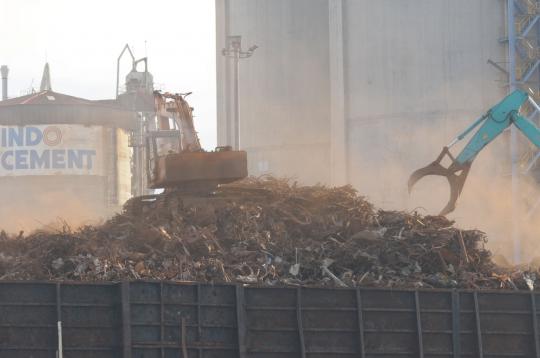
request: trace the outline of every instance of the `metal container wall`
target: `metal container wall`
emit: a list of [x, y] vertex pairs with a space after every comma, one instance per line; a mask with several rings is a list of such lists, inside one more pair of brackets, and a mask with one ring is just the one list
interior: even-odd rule
[[58, 346], [57, 321], [62, 321], [63, 357], [175, 358], [184, 356], [201, 358], [230, 357], [251, 358], [326, 357], [364, 357], [369, 358], [426, 357], [536, 357], [540, 355], [537, 306], [540, 302], [540, 294], [527, 292], [423, 290], [283, 288], [261, 288], [230, 285], [184, 284], [161, 282], [133, 282], [96, 284], [29, 282], [0, 283], [0, 356], [8, 358], [23, 357], [44, 358], [55, 357]]

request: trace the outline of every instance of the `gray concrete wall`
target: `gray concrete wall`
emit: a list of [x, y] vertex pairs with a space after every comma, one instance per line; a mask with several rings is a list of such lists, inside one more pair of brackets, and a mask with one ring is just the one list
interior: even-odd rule
[[[241, 147], [249, 152], [249, 169], [251, 174], [257, 175], [267, 172], [298, 178], [311, 183], [328, 182], [330, 175], [328, 170], [330, 137], [329, 108], [329, 72], [328, 7], [327, 0], [237, 0], [225, 2], [217, 0], [217, 9], [229, 14], [228, 20], [218, 16], [218, 47], [218, 53], [224, 45], [224, 33], [227, 27], [230, 35], [241, 35], [244, 49], [256, 43], [259, 47], [253, 57], [241, 61], [240, 68]], [[232, 143], [227, 129], [231, 112], [226, 102], [231, 100], [229, 87], [221, 81], [218, 85], [218, 98], [223, 99], [218, 106], [218, 139], [220, 145]], [[223, 56], [218, 55], [218, 81], [230, 77], [229, 67]], [[224, 2], [230, 4], [227, 12]]]
[[[260, 47], [252, 58], [243, 61], [241, 65], [241, 144], [249, 153], [250, 173], [256, 175], [269, 170], [277, 175], [294, 176], [308, 183], [316, 181], [339, 183], [346, 180], [380, 205], [394, 207], [406, 205], [405, 182], [410, 171], [433, 160], [441, 149], [455, 134], [505, 95], [504, 76], [485, 62], [489, 59], [498, 62], [505, 62], [505, 47], [497, 41], [505, 35], [504, 2], [485, 0], [217, 0], [218, 32], [218, 52], [223, 46], [226, 34], [243, 36], [244, 48], [256, 43]], [[218, 123], [221, 144], [227, 141], [226, 130], [230, 111], [226, 110], [230, 95], [227, 79], [227, 65], [223, 57], [218, 55]]]
[[428, 164], [455, 135], [505, 95], [504, 76], [485, 62], [489, 59], [504, 62], [506, 48], [497, 41], [505, 34], [504, 2], [488, 0], [410, 0], [406, 1], [386, 0], [345, 0], [344, 15], [346, 120], [348, 131], [348, 180], [378, 202], [391, 207], [402, 206], [407, 199], [403, 176], [420, 166]]

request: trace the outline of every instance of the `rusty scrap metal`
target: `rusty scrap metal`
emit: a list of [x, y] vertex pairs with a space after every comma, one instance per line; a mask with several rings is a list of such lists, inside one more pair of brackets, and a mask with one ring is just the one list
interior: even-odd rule
[[2, 234], [0, 242], [0, 280], [54, 280], [111, 281], [145, 279], [209, 282], [237, 282], [260, 285], [295, 285], [338, 287], [374, 286], [385, 287], [442, 287], [528, 289], [534, 287], [537, 275], [526, 271], [498, 267], [492, 262], [490, 253], [484, 246], [486, 235], [478, 230], [463, 230], [453, 227], [453, 222], [441, 216], [422, 216], [417, 213], [377, 210], [350, 186], [331, 188], [320, 186], [304, 186], [282, 179], [265, 177], [248, 179], [219, 187], [212, 195], [192, 196], [177, 190], [170, 190], [161, 195], [130, 199], [125, 205], [123, 211], [102, 225], [86, 226], [73, 230], [66, 225], [58, 230], [38, 231], [28, 234], [14, 235]]

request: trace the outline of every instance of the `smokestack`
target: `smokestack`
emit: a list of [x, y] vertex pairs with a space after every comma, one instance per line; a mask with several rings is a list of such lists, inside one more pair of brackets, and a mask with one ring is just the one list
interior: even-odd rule
[[9, 70], [7, 66], [6, 65], [2, 65], [0, 68], [1, 77], [2, 81], [2, 100], [6, 100], [8, 97], [8, 76]]

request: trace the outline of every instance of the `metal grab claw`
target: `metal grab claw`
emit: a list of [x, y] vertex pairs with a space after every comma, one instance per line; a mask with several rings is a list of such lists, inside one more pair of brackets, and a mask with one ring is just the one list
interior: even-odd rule
[[[446, 177], [450, 185], [450, 199], [445, 208], [439, 214], [446, 215], [454, 210], [457, 200], [461, 193], [472, 163], [478, 154], [489, 144], [513, 124], [533, 143], [540, 148], [540, 130], [532, 121], [520, 114], [520, 110], [523, 104], [528, 100], [539, 113], [540, 106], [529, 97], [528, 93], [521, 90], [515, 90], [490, 109], [450, 142], [442, 151], [438, 158], [431, 164], [414, 172], [411, 176], [408, 184], [410, 193], [413, 186], [423, 177], [429, 175], [437, 175]], [[451, 155], [449, 148], [466, 137], [477, 128], [478, 128], [456, 158]], [[441, 161], [447, 154], [452, 163], [446, 168], [441, 165]]]
[[[452, 155], [447, 147], [444, 147], [442, 151], [434, 162], [426, 166], [413, 172], [408, 181], [408, 189], [410, 194], [414, 185], [425, 176], [433, 175], [444, 176], [448, 181], [450, 185], [450, 198], [447, 204], [439, 214], [443, 216], [455, 210], [457, 200], [462, 191], [465, 181], [471, 166], [471, 161], [464, 164], [459, 164]], [[452, 164], [446, 169], [441, 163], [446, 154], [452, 160]]]

